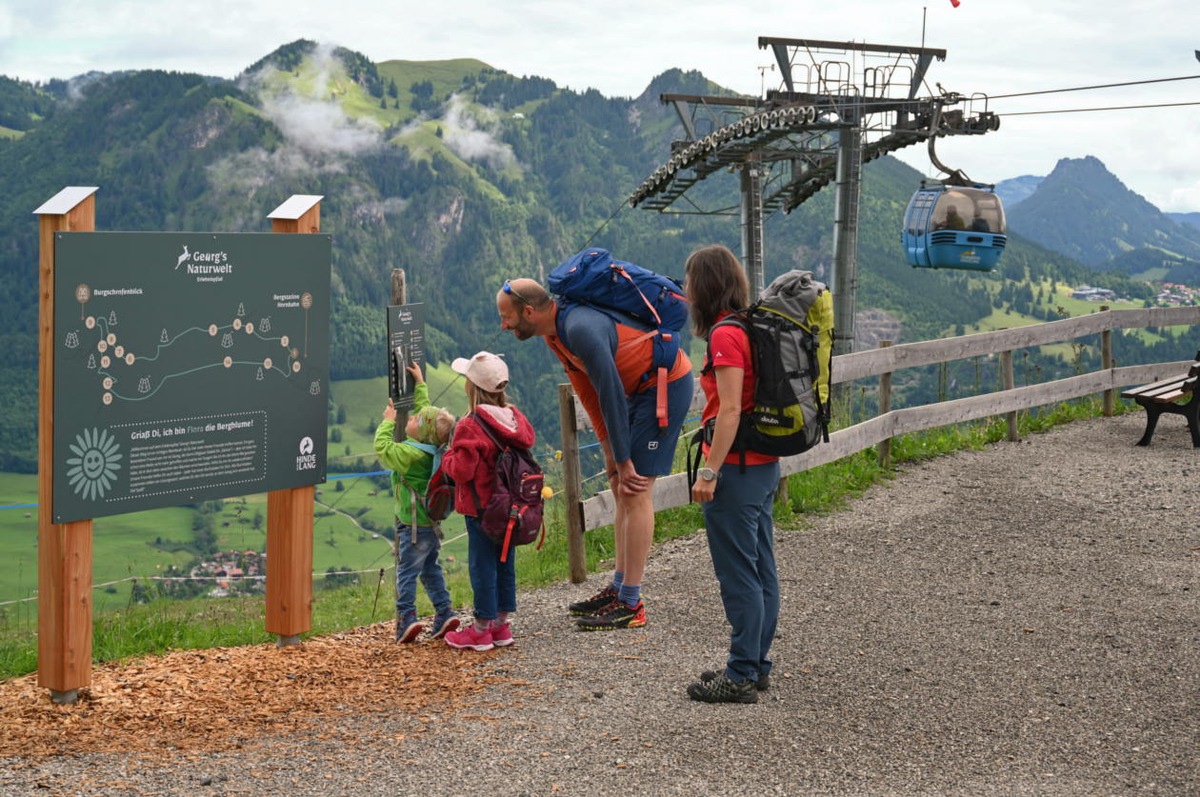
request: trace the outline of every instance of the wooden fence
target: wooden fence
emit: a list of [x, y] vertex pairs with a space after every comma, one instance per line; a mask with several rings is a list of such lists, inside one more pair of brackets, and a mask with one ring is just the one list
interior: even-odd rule
[[[1189, 367], [1190, 361], [1116, 367], [1112, 360], [1111, 332], [1117, 329], [1200, 325], [1200, 306], [1119, 310], [1104, 309], [1086, 316], [1006, 330], [897, 345], [838, 356], [833, 359], [831, 378], [834, 385], [870, 378], [880, 379], [880, 412], [875, 417], [832, 433], [829, 440], [804, 453], [781, 460], [781, 476], [786, 477], [879, 445], [886, 462], [892, 437], [993, 416], [1007, 415], [1009, 439], [1017, 439], [1017, 412], [1102, 392], [1105, 415], [1112, 414], [1116, 393], [1120, 387], [1165, 379]], [[560, 420], [563, 443], [564, 485], [571, 581], [579, 583], [587, 577], [582, 535], [587, 531], [611, 524], [615, 516], [615, 504], [611, 489], [584, 499], [579, 464], [578, 432], [591, 428], [588, 418], [566, 383], [559, 390]], [[898, 370], [962, 360], [982, 356], [999, 356], [1004, 389], [996, 392], [901, 409], [890, 410], [891, 375]], [[1035, 385], [1014, 387], [1013, 354], [1017, 350], [1074, 340], [1097, 334], [1101, 335], [1101, 368], [1097, 371]], [[688, 504], [691, 499], [686, 474], [678, 473], [656, 480], [653, 503], [656, 511]], [[704, 400], [698, 388], [692, 407], [697, 412]]]

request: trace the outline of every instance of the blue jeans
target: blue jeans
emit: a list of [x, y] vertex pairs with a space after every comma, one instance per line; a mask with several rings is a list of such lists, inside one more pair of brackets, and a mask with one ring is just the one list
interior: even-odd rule
[[773, 502], [781, 471], [777, 463], [746, 466], [744, 474], [737, 464], [724, 464], [720, 470], [720, 479], [713, 500], [702, 505], [708, 543], [726, 617], [732, 628], [725, 675], [733, 681], [756, 680], [771, 671], [770, 648], [776, 632], [780, 603], [780, 594], [774, 549], [773, 520]]
[[396, 608], [398, 615], [404, 618], [415, 617], [416, 587], [419, 579], [438, 614], [445, 614], [451, 608], [451, 598], [445, 583], [443, 571], [439, 561], [440, 541], [431, 526], [417, 526], [417, 535], [414, 543], [411, 527], [403, 523], [396, 523], [395, 532], [400, 552], [400, 561], [396, 575]]
[[478, 517], [465, 516], [468, 535], [468, 565], [470, 581], [474, 595], [474, 619], [479, 620], [495, 620], [500, 612], [511, 613], [516, 612], [516, 574], [515, 569], [516, 547], [510, 547], [506, 562], [500, 562], [501, 546], [483, 533]]

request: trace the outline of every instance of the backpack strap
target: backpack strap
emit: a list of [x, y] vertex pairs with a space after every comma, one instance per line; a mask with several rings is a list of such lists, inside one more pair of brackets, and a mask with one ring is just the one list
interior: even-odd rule
[[[745, 333], [751, 354], [751, 361], [754, 366], [754, 343], [747, 316], [754, 306], [744, 311], [732, 312], [711, 327], [706, 340], [706, 359], [701, 374], [706, 375], [712, 373], [714, 369], [711, 342], [712, 331], [721, 326], [737, 326]], [[739, 408], [739, 425], [731, 449], [739, 452], [739, 472], [745, 473], [747, 448], [743, 431], [750, 420], [750, 415]], [[697, 432], [696, 468], [698, 468], [703, 454], [702, 444], [710, 444], [715, 431], [715, 417], [703, 425]], [[695, 477], [689, 472], [690, 483], [694, 483]], [[758, 375], [756, 367], [755, 377], [757, 381]]]
[[[587, 373], [583, 363], [563, 342], [564, 321], [567, 311], [572, 307], [579, 305], [588, 306], [609, 317], [614, 323], [638, 329], [640, 334], [624, 340], [618, 340], [618, 348], [628, 348], [652, 338], [658, 337], [667, 342], [675, 341], [674, 334], [659, 327], [643, 330], [645, 325], [614, 310], [576, 300], [564, 300], [559, 302], [559, 308], [556, 320], [556, 337], [546, 339], [549, 346], [571, 370]], [[643, 384], [654, 378], [657, 392], [656, 399], [656, 420], [661, 430], [669, 424], [667, 408], [668, 402], [667, 391], [669, 368], [664, 365], [655, 365], [656, 356], [652, 356], [649, 369], [641, 375], [639, 382]], [[658, 313], [634, 283], [636, 289], [656, 320], [660, 320]], [[623, 270], [618, 271], [632, 282], [632, 278]]]
[[[510, 513], [506, 527], [504, 538], [501, 544], [500, 562], [507, 562], [508, 553], [511, 547], [511, 540], [514, 528], [519, 519], [519, 514]], [[482, 419], [477, 417], [476, 421], [500, 451], [504, 451], [507, 447], [501, 443], [495, 434]], [[482, 516], [482, 506], [472, 482], [471, 488], [475, 496], [476, 504], [479, 508]]]
[[[407, 478], [402, 477], [402, 481], [409, 488], [410, 498], [410, 514], [413, 544], [417, 542], [418, 534], [417, 529], [418, 525], [418, 509], [421, 505], [421, 497], [420, 493]], [[434, 457], [434, 461], [431, 474], [436, 470], [440, 454], [440, 448], [436, 446], [411, 439], [407, 439], [400, 444], [408, 445]], [[431, 522], [436, 530], [438, 524]]]
[[749, 341], [750, 337], [749, 323], [747, 318], [748, 310], [729, 314], [711, 327], [706, 338], [706, 360], [701, 372], [703, 376], [713, 371], [713, 361], [711, 349], [711, 337], [713, 330], [721, 326], [737, 326], [745, 332]]
[[[499, 440], [487, 422], [483, 421], [482, 417], [477, 412], [473, 411], [468, 415], [473, 418], [476, 424], [488, 437], [497, 447], [498, 451], [503, 451], [505, 447]], [[483, 506], [476, 489], [474, 478], [468, 482], [477, 511], [479, 517], [482, 518], [483, 512]]]

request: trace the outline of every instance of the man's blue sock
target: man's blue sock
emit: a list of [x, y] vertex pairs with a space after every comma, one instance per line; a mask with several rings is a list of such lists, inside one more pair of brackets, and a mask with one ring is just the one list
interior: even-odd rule
[[623, 585], [624, 577], [624, 573], [621, 571], [614, 571], [611, 585], [614, 591], [620, 592]]
[[622, 584], [618, 592], [618, 598], [621, 603], [628, 607], [635, 607], [640, 600], [640, 585], [636, 585]]

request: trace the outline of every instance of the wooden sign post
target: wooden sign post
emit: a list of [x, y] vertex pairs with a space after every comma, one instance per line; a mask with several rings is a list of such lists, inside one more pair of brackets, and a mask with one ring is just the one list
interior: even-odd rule
[[74, 703], [79, 689], [90, 684], [92, 651], [92, 520], [84, 520], [60, 524], [52, 523], [52, 501], [54, 478], [53, 438], [55, 323], [55, 235], [59, 232], [90, 232], [95, 230], [95, 187], [67, 187], [34, 211], [39, 217], [39, 253], [38, 484], [38, 685], [49, 689], [54, 703]]
[[[313, 591], [312, 584], [315, 487], [310, 485], [269, 492], [267, 499], [267, 562], [265, 631], [278, 635], [278, 646], [299, 645], [299, 635], [311, 629]], [[312, 234], [320, 232], [320, 196], [294, 195], [269, 215], [274, 233]]]

